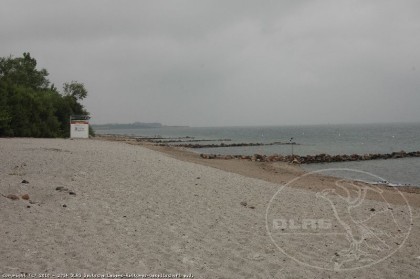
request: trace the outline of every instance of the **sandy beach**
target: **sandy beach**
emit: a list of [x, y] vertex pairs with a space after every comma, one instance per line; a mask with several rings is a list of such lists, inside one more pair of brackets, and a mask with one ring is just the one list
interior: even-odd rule
[[[256, 167], [254, 162], [213, 160], [200, 160], [197, 154], [162, 148], [105, 140], [33, 139], [1, 138], [0, 143], [0, 236], [0, 272], [4, 278], [19, 274], [45, 274], [51, 277], [60, 274], [87, 274], [192, 275], [196, 278], [417, 278], [420, 274], [420, 193], [414, 189], [397, 190], [383, 187], [368, 188], [358, 184], [345, 198], [346, 190], [337, 185], [337, 179], [318, 175], [310, 177], [297, 167], [283, 163], [260, 164]], [[352, 219], [359, 229], [358, 239], [354, 228], [346, 229]], [[338, 218], [340, 212], [355, 213], [348, 219]], [[344, 201], [353, 201], [350, 212]], [[359, 189], [368, 189], [362, 199]], [[359, 203], [353, 202], [359, 194]]]

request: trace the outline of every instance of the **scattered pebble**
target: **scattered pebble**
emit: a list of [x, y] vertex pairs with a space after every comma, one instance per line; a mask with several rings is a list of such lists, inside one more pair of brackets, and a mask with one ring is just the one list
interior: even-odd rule
[[25, 194], [20, 197], [24, 200], [29, 200], [30, 198], [28, 194]]
[[251, 259], [256, 261], [260, 261], [264, 260], [264, 258], [261, 254], [257, 253], [254, 254], [250, 256]]
[[29, 205], [27, 205], [27, 208], [31, 208], [31, 206]]
[[[243, 207], [247, 207], [248, 205], [248, 203], [244, 201], [243, 201], [239, 203], [241, 204], [239, 205], [245, 206]], [[255, 209], [255, 206], [249, 206], [250, 210], [251, 209]]]
[[65, 204], [63, 204], [62, 207], [67, 207], [67, 205]]
[[16, 195], [10, 194], [5, 197], [12, 200], [19, 200], [19, 197]]
[[71, 192], [70, 190], [69, 195], [76, 195], [76, 193], [72, 191]]
[[195, 178], [198, 179], [200, 179], [200, 177]]
[[20, 183], [26, 184], [30, 183], [26, 180], [22, 180], [22, 182]]
[[375, 210], [375, 208], [371, 208], [370, 211], [374, 212]]

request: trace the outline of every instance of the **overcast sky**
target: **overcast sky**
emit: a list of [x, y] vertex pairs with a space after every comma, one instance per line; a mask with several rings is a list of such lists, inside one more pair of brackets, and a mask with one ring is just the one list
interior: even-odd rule
[[23, 52], [30, 52], [40, 67], [50, 71], [50, 79], [59, 89], [65, 81], [75, 80], [84, 83], [89, 92], [85, 105], [92, 115], [92, 123], [160, 122], [169, 125], [214, 126], [319, 124], [326, 123], [420, 122], [420, 0], [337, 0], [207, 1], [194, 0], [142, 1], [69, 1], [45, 0], [29, 1], [3, 0], [0, 9], [0, 56], [21, 56]]

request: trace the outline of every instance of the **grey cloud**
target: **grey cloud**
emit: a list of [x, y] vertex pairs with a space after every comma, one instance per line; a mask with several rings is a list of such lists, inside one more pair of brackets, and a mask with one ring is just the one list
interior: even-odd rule
[[420, 113], [416, 104], [420, 103], [420, 22], [418, 1], [239, 1], [3, 1], [0, 17], [0, 56], [16, 55], [28, 50], [51, 74], [50, 79], [57, 85], [70, 80], [84, 81], [91, 94], [85, 103], [97, 123], [113, 122], [160, 121], [166, 124], [181, 124], [202, 126], [225, 125], [271, 125], [352, 122], [419, 121]]

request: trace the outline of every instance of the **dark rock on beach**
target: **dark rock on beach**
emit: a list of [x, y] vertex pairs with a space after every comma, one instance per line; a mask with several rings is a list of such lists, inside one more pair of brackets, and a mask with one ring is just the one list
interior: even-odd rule
[[62, 186], [58, 186], [57, 188], [56, 186], [56, 190], [62, 192], [68, 191], [68, 189]]

